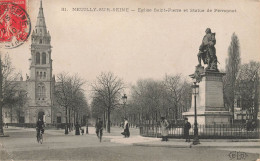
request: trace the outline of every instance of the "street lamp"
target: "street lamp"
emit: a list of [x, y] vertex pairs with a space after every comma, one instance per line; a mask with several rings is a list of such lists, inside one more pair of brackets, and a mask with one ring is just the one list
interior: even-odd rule
[[192, 85], [192, 92], [194, 96], [194, 133], [193, 144], [195, 145], [200, 144], [200, 142], [198, 137], [198, 133], [197, 118], [197, 114], [196, 101], [196, 97], [199, 92], [199, 85], [197, 85], [197, 82], [194, 82], [194, 85]]
[[88, 119], [89, 115], [87, 113], [87, 115], [86, 118], [87, 116], [86, 121], [86, 134], [90, 133], [88, 131]]
[[122, 97], [123, 102], [124, 106], [124, 114], [125, 116], [123, 117], [126, 117], [126, 106], [125, 108], [126, 105], [127, 97], [125, 93]]

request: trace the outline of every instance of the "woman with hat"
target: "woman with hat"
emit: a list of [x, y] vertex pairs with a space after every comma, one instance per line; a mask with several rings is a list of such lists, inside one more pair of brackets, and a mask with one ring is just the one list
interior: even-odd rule
[[161, 123], [160, 121], [161, 129], [162, 141], [168, 141], [168, 128], [169, 124], [167, 120], [166, 121], [165, 117], [161, 117]]
[[124, 127], [123, 125], [124, 129], [124, 132], [123, 132], [120, 134], [124, 135], [125, 138], [130, 136], [129, 125], [127, 119], [128, 118], [124, 118]]

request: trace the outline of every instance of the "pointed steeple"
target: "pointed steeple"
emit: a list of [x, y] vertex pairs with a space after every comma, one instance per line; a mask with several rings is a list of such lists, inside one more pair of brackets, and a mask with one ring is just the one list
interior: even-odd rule
[[32, 45], [50, 45], [51, 37], [48, 31], [47, 32], [46, 22], [45, 24], [45, 19], [44, 15], [43, 10], [42, 0], [40, 2], [39, 12], [38, 13], [37, 20], [35, 28], [32, 33], [31, 40], [32, 38]]
[[40, 2], [40, 8], [42, 8], [42, 0]]
[[47, 29], [44, 16], [42, 5], [42, 0], [40, 2], [40, 6], [38, 14], [37, 21], [35, 28], [37, 35], [39, 32], [39, 35], [43, 35], [47, 34]]

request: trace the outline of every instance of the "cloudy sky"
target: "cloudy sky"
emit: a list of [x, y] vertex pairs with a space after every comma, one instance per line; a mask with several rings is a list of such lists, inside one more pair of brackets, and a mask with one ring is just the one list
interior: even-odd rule
[[[52, 38], [51, 45], [52, 45], [53, 73], [57, 74], [64, 71], [72, 73], [77, 73], [89, 82], [93, 81], [102, 71], [111, 71], [123, 79], [127, 83], [134, 84], [138, 79], [149, 78], [159, 79], [163, 78], [165, 74], [171, 74], [182, 73], [185, 77], [194, 72], [195, 67], [197, 64], [197, 55], [200, 44], [205, 33], [205, 29], [209, 27], [216, 35], [217, 42], [216, 47], [218, 59], [220, 63], [219, 68], [224, 68], [232, 33], [236, 33], [240, 41], [242, 62], [245, 63], [251, 60], [259, 60], [260, 56], [260, 1], [233, 1], [227, 0], [215, 1], [203, 0], [194, 2], [190, 0], [185, 1], [181, 0], [170, 1], [152, 0], [134, 1], [126, 0], [122, 1], [118, 0], [114, 1], [103, 0], [98, 2], [94, 0], [43, 0], [43, 5], [46, 24]], [[21, 71], [24, 75], [29, 72], [30, 44], [30, 40], [18, 48], [6, 50], [12, 58], [13, 63], [17, 71]], [[186, 9], [212, 9], [212, 13], [202, 12], [166, 12], [160, 13], [156, 12], [144, 13], [138, 12], [138, 8], [142, 8], [151, 9], [158, 8]], [[136, 10], [127, 13], [113, 12], [100, 12], [72, 11], [72, 8], [129, 8], [129, 10]], [[31, 20], [32, 26], [34, 29], [40, 4], [40, 1], [28, 0], [28, 10]], [[236, 12], [230, 13], [214, 12], [215, 9], [236, 10]], [[65, 8], [69, 11], [61, 11], [61, 8]]]

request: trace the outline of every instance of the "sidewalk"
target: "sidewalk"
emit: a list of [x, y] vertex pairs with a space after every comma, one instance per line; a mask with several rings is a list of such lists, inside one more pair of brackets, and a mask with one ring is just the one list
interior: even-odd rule
[[225, 141], [217, 142], [213, 142], [212, 140], [206, 141], [201, 141], [200, 144], [196, 145], [193, 145], [192, 142], [188, 143], [183, 141], [183, 142], [178, 141], [174, 140], [170, 140], [167, 142], [155, 141], [151, 142], [141, 143], [135, 143], [132, 145], [136, 146], [155, 147], [160, 147], [179, 148], [260, 148], [260, 142], [228, 142], [230, 141], [224, 142]]
[[[121, 144], [138, 146], [153, 147], [159, 147], [180, 148], [260, 148], [260, 139], [206, 139], [202, 139], [200, 140], [200, 144], [196, 145], [193, 145], [192, 142], [188, 143], [183, 139], [171, 139], [170, 138], [168, 142], [162, 142], [160, 138], [147, 137], [143, 137], [139, 135], [139, 129], [134, 128], [130, 128], [130, 133], [131, 133], [129, 138], [125, 138], [121, 135], [122, 129], [123, 128], [115, 127], [111, 127], [111, 133], [107, 133], [104, 129], [103, 135], [103, 139], [104, 138], [110, 142]], [[59, 136], [64, 136], [64, 129], [56, 130], [58, 129], [49, 129], [44, 132], [47, 134]], [[95, 129], [94, 127], [90, 127], [88, 128], [89, 134], [84, 134], [85, 136], [90, 135], [96, 135], [95, 133]], [[15, 131], [12, 132], [18, 132], [19, 127], [9, 127]], [[26, 128], [22, 128], [22, 129], [26, 130], [31, 131], [35, 131], [35, 129]], [[75, 130], [68, 134], [68, 136], [71, 136], [75, 135]], [[83, 130], [86, 132], [86, 129]]]
[[120, 133], [121, 129], [113, 127], [110, 134], [105, 132], [103, 137], [105, 138], [109, 138], [111, 142], [123, 144], [125, 144], [137, 146], [154, 147], [159, 147], [180, 148], [260, 148], [260, 139], [202, 139], [200, 140], [200, 144], [196, 145], [192, 145], [192, 139], [190, 143], [186, 142], [185, 143], [185, 139], [171, 139], [170, 138], [168, 142], [162, 142], [160, 138], [147, 137], [143, 137], [139, 135], [139, 130], [134, 128], [130, 129], [131, 135], [129, 138], [124, 138]]

